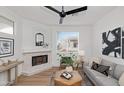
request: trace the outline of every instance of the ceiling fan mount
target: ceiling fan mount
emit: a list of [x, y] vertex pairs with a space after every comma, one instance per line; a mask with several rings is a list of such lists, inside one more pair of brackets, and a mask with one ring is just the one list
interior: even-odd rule
[[64, 8], [62, 5], [62, 10], [59, 15], [61, 15], [59, 16], [64, 18], [66, 15], [66, 11], [65, 13]]
[[61, 16], [59, 17], [64, 17], [62, 18], [66, 17], [66, 13], [62, 11], [62, 13], [61, 11], [59, 15]]
[[65, 13], [64, 8], [64, 6], [62, 6], [62, 11], [61, 12], [54, 8], [50, 6], [44, 6], [47, 8], [50, 10], [51, 10], [57, 13], [58, 15], [59, 13], [60, 19], [59, 24], [62, 24], [63, 20], [63, 18], [67, 16], [68, 15], [74, 14], [80, 12], [87, 10], [87, 6], [84, 6], [73, 10], [67, 11]]

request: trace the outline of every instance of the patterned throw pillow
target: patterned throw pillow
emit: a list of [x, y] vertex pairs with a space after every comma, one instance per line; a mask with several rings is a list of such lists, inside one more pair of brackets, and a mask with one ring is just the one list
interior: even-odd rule
[[98, 64], [95, 62], [93, 62], [92, 65], [91, 69], [96, 70], [98, 68]]
[[93, 64], [91, 68], [92, 69], [97, 71], [107, 76], [108, 76], [110, 66], [107, 66], [95, 63], [94, 61]]

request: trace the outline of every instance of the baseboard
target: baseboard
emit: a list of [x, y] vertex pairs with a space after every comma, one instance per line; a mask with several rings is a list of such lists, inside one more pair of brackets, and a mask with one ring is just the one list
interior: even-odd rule
[[22, 72], [22, 75], [29, 76], [36, 74], [37, 74], [48, 69], [52, 68], [52, 66], [49, 67], [41, 70], [31, 71], [33, 72], [29, 71], [31, 72]]

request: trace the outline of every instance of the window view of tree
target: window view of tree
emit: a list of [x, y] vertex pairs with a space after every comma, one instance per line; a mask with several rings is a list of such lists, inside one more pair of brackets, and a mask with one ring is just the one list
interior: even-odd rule
[[57, 46], [57, 50], [60, 52], [77, 52], [78, 50], [79, 43], [78, 45], [78, 43], [79, 39], [78, 41], [79, 36], [79, 32], [58, 32], [58, 37]]

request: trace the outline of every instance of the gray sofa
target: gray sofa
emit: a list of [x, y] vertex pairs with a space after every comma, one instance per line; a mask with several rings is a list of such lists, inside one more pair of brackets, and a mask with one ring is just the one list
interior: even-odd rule
[[124, 71], [124, 65], [121, 65], [110, 62], [104, 59], [102, 59], [101, 64], [103, 65], [110, 66], [109, 76], [104, 76], [106, 75], [102, 74], [101, 73], [96, 71], [92, 69], [91, 68], [88, 64], [84, 64], [83, 67], [83, 69], [84, 73], [93, 84], [97, 86], [119, 86], [119, 85], [118, 81], [121, 75]]

